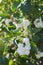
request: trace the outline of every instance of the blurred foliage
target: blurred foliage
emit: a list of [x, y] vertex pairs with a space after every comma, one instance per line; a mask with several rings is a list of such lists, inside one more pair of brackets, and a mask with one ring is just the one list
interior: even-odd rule
[[[37, 52], [37, 48], [38, 46], [39, 50], [43, 51], [43, 28], [41, 29], [34, 28], [36, 27], [33, 25], [33, 21], [37, 18], [42, 17], [43, 20], [43, 0], [2, 0], [0, 3], [0, 21], [2, 24], [2, 26], [0, 26], [0, 65], [37, 65], [36, 61], [39, 62], [39, 59], [36, 58], [35, 55]], [[24, 37], [22, 33], [22, 30], [20, 29], [17, 30], [14, 24], [13, 23], [13, 18], [16, 17], [17, 18], [17, 22], [21, 22], [19, 20], [19, 18], [23, 18], [24, 17], [30, 20], [31, 24], [28, 28], [28, 34], [29, 32], [28, 37], [30, 37], [31, 47], [32, 48], [30, 54], [31, 52], [30, 56], [26, 57], [28, 56], [21, 57], [16, 53], [15, 52], [16, 48], [17, 50], [17, 45], [16, 41], [19, 42], [20, 40], [20, 43], [23, 37]], [[5, 19], [11, 19], [11, 21], [8, 26], [4, 23], [6, 22], [2, 22], [3, 20], [3, 19], [7, 20]], [[6, 55], [7, 54], [8, 54], [9, 52], [9, 57], [7, 60]], [[19, 36], [20, 36], [20, 38], [16, 38]], [[12, 40], [13, 42], [15, 44], [12, 44]], [[16, 59], [14, 62], [14, 57]], [[25, 61], [28, 60], [27, 62]]]

